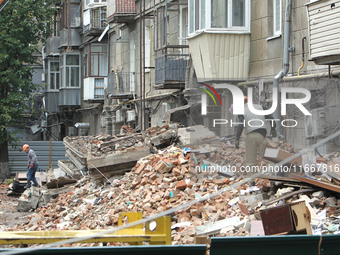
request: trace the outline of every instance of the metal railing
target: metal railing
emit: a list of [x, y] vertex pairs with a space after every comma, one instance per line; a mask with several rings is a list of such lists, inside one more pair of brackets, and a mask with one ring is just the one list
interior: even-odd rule
[[112, 1], [109, 1], [108, 3], [110, 12], [109, 15], [117, 15], [132, 14], [136, 14], [136, 5], [135, 0], [116, 0]]
[[156, 49], [155, 64], [155, 83], [158, 84], [170, 82], [185, 82], [185, 75], [189, 56], [188, 51], [188, 45], [169, 45], [157, 50]]
[[110, 74], [109, 75], [109, 82], [108, 80], [109, 87], [108, 91], [114, 95], [117, 94], [122, 94], [120, 95], [127, 94], [132, 94], [136, 93], [136, 73], [134, 72], [115, 72]]

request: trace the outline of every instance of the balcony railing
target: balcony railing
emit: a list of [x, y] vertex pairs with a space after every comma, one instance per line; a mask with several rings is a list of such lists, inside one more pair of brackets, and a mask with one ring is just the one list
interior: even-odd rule
[[135, 0], [114, 0], [108, 2], [108, 7], [107, 18], [108, 22], [114, 21], [119, 23], [124, 22], [128, 22], [133, 20], [133, 17], [136, 13], [136, 5]]
[[168, 45], [156, 51], [155, 64], [155, 87], [162, 89], [170, 89], [172, 88], [177, 89], [184, 88], [186, 69], [189, 56], [188, 51], [188, 45]]
[[133, 72], [115, 72], [108, 75], [108, 84], [109, 82], [108, 89], [109, 97], [115, 99], [133, 99], [136, 94], [136, 74]]

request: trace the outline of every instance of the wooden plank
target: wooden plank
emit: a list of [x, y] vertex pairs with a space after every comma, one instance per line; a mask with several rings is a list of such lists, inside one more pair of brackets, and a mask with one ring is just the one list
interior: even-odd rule
[[280, 197], [269, 201], [263, 204], [266, 206], [274, 203], [279, 201], [283, 199], [286, 199], [290, 197], [298, 194], [312, 192], [316, 190], [314, 189], [303, 189], [305, 190], [300, 190], [286, 194]]
[[261, 175], [257, 178], [272, 180], [277, 181], [286, 182], [301, 183], [301, 181], [294, 179], [285, 177], [277, 176], [265, 175]]
[[323, 182], [318, 180], [309, 178], [295, 174], [291, 173], [293, 174], [290, 174], [290, 177], [301, 181], [307, 183], [311, 184], [315, 186], [340, 193], [340, 186]]

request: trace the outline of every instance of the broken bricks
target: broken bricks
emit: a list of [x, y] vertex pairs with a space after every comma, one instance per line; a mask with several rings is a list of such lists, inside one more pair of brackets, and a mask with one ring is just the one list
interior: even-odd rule
[[[202, 154], [198, 151], [191, 153], [183, 149], [170, 146], [161, 151], [157, 154], [149, 155], [138, 160], [134, 167], [128, 172], [103, 184], [88, 177], [84, 177], [68, 189], [68, 191], [47, 204], [46, 207], [37, 209], [35, 218], [42, 214], [44, 216], [38, 226], [32, 219], [29, 224], [17, 227], [25, 230], [32, 229], [36, 230], [43, 229], [68, 229], [79, 230], [108, 228], [117, 224], [118, 215], [123, 212], [134, 211], [143, 211], [143, 216], [147, 217], [183, 205], [189, 201], [206, 196], [230, 185], [236, 184], [243, 179], [237, 175], [224, 178], [215, 174], [200, 175], [193, 169], [209, 156], [210, 161], [217, 164], [243, 164], [244, 151], [243, 147], [235, 153], [235, 149], [226, 144], [220, 145], [205, 147]], [[238, 188], [224, 193], [216, 197], [198, 203], [172, 214], [172, 225], [183, 223], [172, 230], [172, 238], [173, 244], [186, 244], [193, 243], [197, 234], [210, 235], [205, 231], [199, 232], [200, 226], [208, 227], [207, 231], [212, 231], [217, 236], [235, 235], [233, 236], [249, 235], [251, 222], [256, 219], [254, 215], [262, 209], [269, 209], [256, 202], [261, 202], [263, 193], [271, 193], [271, 198], [278, 199], [274, 195], [279, 188], [271, 184], [268, 180], [256, 179], [255, 184], [259, 190], [249, 190], [249, 184], [245, 184]], [[325, 196], [319, 194], [323, 203], [317, 206], [327, 211], [323, 215], [336, 214], [336, 211], [328, 210]], [[277, 206], [287, 201], [282, 199], [271, 206]], [[332, 224], [330, 222], [329, 229], [333, 230]], [[229, 225], [228, 219], [233, 219]], [[329, 199], [330, 203], [335, 200]], [[197, 156], [196, 161], [193, 155]]]

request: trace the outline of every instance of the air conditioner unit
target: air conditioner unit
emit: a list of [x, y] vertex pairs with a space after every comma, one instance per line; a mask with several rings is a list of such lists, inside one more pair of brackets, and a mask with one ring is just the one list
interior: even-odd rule
[[79, 17], [75, 17], [75, 27], [81, 27], [81, 18]]
[[130, 122], [135, 121], [136, 117], [136, 113], [135, 110], [129, 110], [131, 111], [127, 111], [127, 122]]
[[325, 108], [319, 108], [311, 110], [311, 115], [305, 115], [305, 134], [306, 138], [318, 137], [321, 136], [325, 135], [324, 131], [325, 131], [326, 120], [325, 119]]
[[116, 123], [124, 122], [125, 120], [125, 112], [121, 110], [117, 110], [116, 113]]

